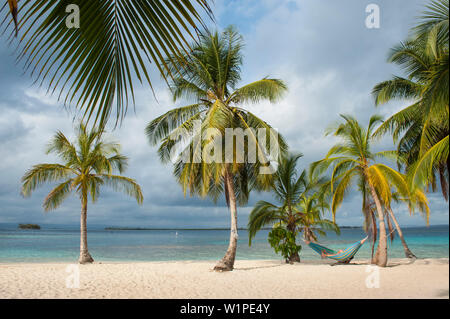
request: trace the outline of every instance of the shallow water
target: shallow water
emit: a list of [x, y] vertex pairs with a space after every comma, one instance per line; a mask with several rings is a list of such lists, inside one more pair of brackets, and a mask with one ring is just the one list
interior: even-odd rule
[[[89, 251], [96, 261], [160, 261], [183, 260], [214, 260], [223, 257], [228, 245], [229, 230], [141, 230], [137, 231], [127, 230], [106, 230], [97, 226], [89, 228], [88, 233]], [[0, 262], [68, 262], [77, 260], [79, 249], [79, 230], [74, 226], [42, 226], [42, 230], [18, 230], [16, 224], [0, 224]], [[410, 248], [418, 258], [449, 258], [449, 225], [403, 229], [405, 238]], [[259, 231], [250, 248], [248, 244], [248, 232], [240, 229], [237, 254], [237, 259], [281, 259], [280, 255], [275, 254], [267, 241], [268, 230]], [[340, 237], [331, 233], [326, 237], [321, 238], [320, 242], [333, 249], [343, 249], [366, 236], [361, 228], [342, 228]], [[400, 240], [396, 237], [393, 243], [389, 245], [389, 258], [403, 258], [404, 254]], [[320, 259], [320, 257], [305, 244], [299, 240], [303, 247], [300, 254], [302, 259]], [[359, 252], [356, 258], [368, 258], [370, 254], [370, 245], [367, 241]]]

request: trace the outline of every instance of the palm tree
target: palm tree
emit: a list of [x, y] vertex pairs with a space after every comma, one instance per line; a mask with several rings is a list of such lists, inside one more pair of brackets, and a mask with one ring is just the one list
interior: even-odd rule
[[75, 190], [81, 201], [80, 244], [80, 251], [79, 264], [90, 263], [94, 261], [88, 251], [86, 222], [87, 218], [87, 208], [89, 196], [94, 203], [98, 199], [101, 186], [106, 185], [135, 198], [140, 205], [144, 201], [140, 186], [132, 179], [112, 174], [115, 169], [122, 173], [127, 166], [128, 159], [119, 152], [120, 145], [113, 142], [106, 142], [102, 140], [102, 131], [95, 128], [89, 131], [84, 124], [80, 124], [77, 129], [77, 139], [75, 143], [69, 142], [62, 132], [57, 132], [47, 147], [47, 154], [54, 153], [63, 160], [63, 164], [39, 164], [32, 167], [22, 178], [22, 194], [27, 197], [38, 187], [45, 183], [52, 182], [62, 182], [53, 189], [46, 197], [43, 204], [44, 210], [48, 211], [58, 208], [67, 197]]
[[326, 231], [333, 231], [339, 235], [341, 231], [335, 222], [327, 219], [322, 218], [323, 213], [325, 209], [329, 209], [329, 205], [320, 200], [319, 192], [310, 196], [302, 196], [302, 197], [298, 206], [298, 210], [303, 213], [300, 222], [299, 228], [299, 232], [304, 234], [305, 240], [310, 242], [313, 241], [318, 241], [318, 235], [322, 236], [326, 236]]
[[[336, 136], [341, 138], [342, 142], [337, 144], [332, 147], [324, 159], [312, 164], [312, 171], [323, 172], [333, 165], [331, 177], [332, 203], [331, 208], [333, 215], [333, 222], [335, 219], [335, 214], [355, 179], [358, 179], [359, 188], [363, 191], [363, 203], [366, 202], [369, 194], [375, 204], [379, 225], [378, 258], [374, 261], [380, 266], [385, 267], [387, 263], [387, 242], [383, 203], [390, 203], [392, 195], [391, 191], [391, 187], [395, 187], [403, 194], [408, 192], [406, 183], [401, 174], [387, 165], [380, 163], [374, 163], [379, 159], [389, 159], [396, 158], [396, 152], [392, 151], [386, 151], [374, 153], [370, 150], [373, 139], [372, 135], [375, 125], [381, 121], [380, 117], [375, 115], [370, 118], [367, 129], [362, 128], [357, 120], [350, 116], [341, 115], [345, 122], [337, 125], [337, 127], [332, 127], [327, 131], [327, 135], [332, 133]], [[368, 194], [364, 193], [367, 188]], [[333, 187], [336, 182], [337, 186]]]
[[[281, 207], [266, 201], [258, 201], [249, 216], [248, 227], [249, 244], [251, 247], [251, 240], [261, 228], [267, 225], [282, 222], [288, 231], [294, 234], [297, 234], [297, 226], [302, 214], [295, 209], [300, 197], [307, 187], [305, 178], [306, 174], [304, 170], [298, 177], [296, 167], [297, 161], [302, 156], [301, 154], [295, 155], [291, 154], [283, 159], [279, 165], [273, 181], [272, 190], [277, 201], [281, 203]], [[297, 252], [289, 257], [286, 262], [300, 262], [300, 258]]]
[[[246, 204], [251, 189], [261, 190], [269, 188], [273, 174], [260, 174], [260, 169], [274, 164], [278, 157], [274, 154], [270, 155], [269, 147], [278, 146], [280, 155], [288, 148], [282, 137], [265, 122], [252, 113], [240, 107], [239, 104], [250, 102], [257, 103], [262, 100], [277, 101], [287, 89], [282, 80], [265, 78], [236, 89], [241, 74], [243, 39], [232, 27], [228, 27], [223, 33], [201, 34], [199, 43], [192, 45], [192, 51], [179, 59], [173, 58], [166, 61], [170, 70], [182, 70], [171, 83], [174, 102], [182, 97], [194, 99], [194, 104], [174, 109], [153, 120], [146, 128], [147, 137], [152, 145], [160, 144], [159, 155], [163, 162], [174, 161], [174, 174], [183, 188], [185, 194], [190, 191], [191, 196], [196, 194], [202, 197], [209, 196], [216, 201], [224, 193], [231, 217], [231, 230], [229, 247], [223, 259], [215, 266], [215, 270], [233, 270], [237, 241], [237, 204]], [[211, 153], [211, 145], [225, 136], [230, 129], [247, 130], [247, 139], [236, 138], [236, 142], [231, 144], [232, 150], [221, 145], [213, 147], [215, 159], [206, 161], [203, 155]], [[258, 160], [252, 162], [250, 151], [252, 144], [258, 156]], [[262, 129], [264, 134], [256, 134], [254, 130]], [[198, 123], [201, 130], [194, 130]], [[177, 153], [178, 157], [170, 158]]]
[[393, 133], [394, 142], [398, 143], [398, 152], [405, 161], [399, 164], [400, 168], [405, 168], [408, 174], [411, 185], [429, 185], [436, 191], [436, 182], [439, 178], [444, 199], [448, 200], [448, 190], [449, 114], [449, 64], [448, 27], [449, 20], [448, 11], [449, 4], [447, 0], [442, 0], [431, 2], [419, 25], [414, 28], [411, 38], [392, 49], [388, 61], [397, 64], [406, 71], [406, 77], [395, 76], [393, 79], [379, 83], [373, 88], [373, 93], [377, 106], [393, 99], [405, 99], [412, 100], [413, 104], [394, 114], [379, 127], [375, 134], [381, 135], [389, 131]]
[[[258, 201], [250, 214], [248, 223], [249, 245], [256, 234], [262, 227], [274, 224], [281, 224], [286, 230], [295, 235], [299, 232], [303, 231], [306, 239], [317, 239], [315, 233], [316, 231], [323, 235], [324, 231], [319, 228], [338, 230], [337, 226], [332, 222], [321, 218], [322, 210], [325, 206], [324, 202], [319, 200], [320, 197], [315, 194], [311, 195], [321, 184], [324, 180], [309, 180], [305, 170], [299, 176], [296, 169], [297, 161], [302, 155], [295, 155], [291, 154], [282, 160], [275, 175], [272, 187], [272, 191], [276, 199], [281, 205], [278, 206], [266, 201]], [[287, 263], [300, 262], [300, 258], [298, 253], [293, 253], [286, 261]]]
[[[116, 123], [124, 117], [130, 104], [134, 104], [134, 88], [136, 84], [145, 82], [153, 89], [149, 73], [147, 69], [151, 62], [161, 74], [166, 75], [167, 69], [164, 56], [189, 50], [188, 42], [195, 37], [200, 27], [205, 27], [202, 14], [213, 18], [209, 0], [132, 1], [76, 0], [50, 0], [44, 1], [22, 0], [18, 9], [16, 0], [7, 0], [13, 19], [9, 19], [6, 14], [1, 23], [5, 31], [14, 24], [22, 33], [18, 45], [18, 62], [22, 62], [25, 70], [41, 85], [47, 80], [49, 94], [59, 90], [59, 98], [67, 105], [73, 105], [82, 111], [87, 121], [92, 118], [103, 126], [111, 113], [115, 111]], [[77, 5], [80, 13], [80, 28], [69, 28], [66, 24], [66, 19], [71, 19], [67, 10], [69, 5]], [[6, 4], [0, 8], [5, 13]], [[11, 31], [10, 42], [14, 39]], [[21, 17], [17, 25], [17, 16]]]

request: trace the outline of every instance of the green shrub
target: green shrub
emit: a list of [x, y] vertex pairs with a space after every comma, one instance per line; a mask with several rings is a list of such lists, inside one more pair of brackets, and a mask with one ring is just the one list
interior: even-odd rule
[[274, 249], [276, 253], [281, 253], [282, 256], [288, 261], [291, 256], [301, 251], [302, 247], [301, 245], [297, 245], [295, 241], [295, 233], [291, 232], [284, 228], [277, 226], [279, 227], [274, 227], [268, 236], [268, 241]]

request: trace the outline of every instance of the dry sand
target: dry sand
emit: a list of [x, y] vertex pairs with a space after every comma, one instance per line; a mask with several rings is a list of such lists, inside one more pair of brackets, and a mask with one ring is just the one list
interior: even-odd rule
[[[59, 263], [37, 264], [28, 263], [8, 264], [0, 264], [0, 298], [297, 298], [301, 299], [308, 298], [449, 298], [449, 259], [425, 259], [417, 260], [413, 263], [405, 259], [391, 260], [388, 267], [380, 268], [368, 265], [366, 260], [355, 261], [356, 264], [331, 266], [326, 262], [310, 262], [293, 265], [285, 264], [280, 261], [236, 261], [235, 271], [219, 273], [210, 270], [215, 262], [187, 262], [183, 261], [173, 262], [101, 263], [79, 266], [80, 280], [80, 288], [66, 288], [66, 282], [72, 283], [70, 273], [66, 272], [68, 264]], [[379, 269], [379, 288], [368, 288], [366, 282], [376, 286], [376, 273]]]

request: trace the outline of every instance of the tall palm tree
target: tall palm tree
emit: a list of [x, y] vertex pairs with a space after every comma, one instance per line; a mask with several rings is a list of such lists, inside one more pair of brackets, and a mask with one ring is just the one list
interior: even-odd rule
[[[299, 232], [304, 232], [304, 238], [317, 240], [315, 233], [316, 231], [323, 235], [325, 229], [338, 231], [337, 225], [330, 221], [321, 218], [322, 212], [325, 205], [316, 192], [323, 181], [322, 179], [314, 180], [308, 179], [308, 174], [304, 170], [299, 176], [296, 169], [297, 161], [303, 155], [295, 155], [291, 154], [282, 160], [275, 175], [271, 189], [276, 199], [281, 205], [276, 205], [266, 201], [258, 201], [249, 216], [248, 227], [249, 245], [256, 234], [262, 227], [280, 223], [288, 231], [295, 235]], [[295, 262], [301, 262], [298, 253], [294, 253], [285, 261], [290, 263]]]
[[47, 147], [47, 154], [54, 153], [62, 160], [64, 164], [39, 164], [32, 167], [22, 178], [22, 194], [27, 197], [38, 187], [45, 183], [54, 182], [62, 182], [53, 189], [46, 197], [43, 204], [45, 211], [49, 211], [58, 208], [62, 203], [74, 190], [81, 200], [80, 242], [80, 252], [79, 263], [90, 263], [94, 260], [88, 252], [86, 223], [87, 221], [87, 209], [89, 196], [94, 203], [98, 200], [100, 188], [105, 185], [112, 187], [116, 191], [120, 191], [136, 199], [139, 204], [144, 200], [140, 186], [132, 179], [118, 175], [113, 175], [114, 170], [118, 170], [120, 174], [126, 169], [128, 158], [119, 153], [120, 145], [116, 143], [102, 140], [102, 131], [96, 129], [88, 130], [85, 125], [80, 124], [77, 129], [77, 139], [75, 143], [71, 143], [62, 132], [57, 132]]
[[449, 112], [449, 61], [448, 28], [449, 20], [448, 11], [449, 5], [448, 0], [431, 1], [419, 25], [414, 28], [412, 36], [406, 41], [393, 48], [390, 53], [388, 62], [397, 64], [406, 71], [406, 77], [396, 76], [392, 79], [377, 84], [372, 91], [377, 105], [383, 104], [394, 99], [405, 99], [412, 100], [413, 104], [396, 113], [383, 123], [375, 133], [381, 135], [389, 131], [393, 133], [394, 142], [398, 143], [398, 152], [405, 161], [398, 166], [405, 168], [408, 173], [411, 185], [430, 185], [435, 191], [437, 182], [439, 178], [444, 199], [448, 200], [448, 192]]
[[[213, 18], [209, 0], [169, 0], [165, 1], [143, 0], [138, 1], [102, 0], [49, 0], [43, 1], [21, 0], [17, 9], [17, 0], [7, 0], [13, 19], [8, 19], [8, 12], [0, 24], [6, 30], [14, 24], [22, 33], [19, 39], [17, 59], [36, 82], [42, 84], [46, 81], [49, 93], [59, 92], [59, 98], [67, 105], [73, 105], [82, 111], [87, 121], [92, 118], [103, 126], [112, 112], [116, 114], [116, 123], [124, 117], [130, 104], [134, 105], [134, 88], [137, 83], [146, 83], [153, 89], [148, 68], [151, 63], [167, 78], [167, 69], [164, 56], [175, 54], [189, 49], [188, 42], [195, 37], [200, 27], [205, 27], [203, 14]], [[69, 5], [77, 5], [80, 13], [80, 28], [68, 28], [66, 21], [71, 13], [66, 11]], [[6, 0], [0, 10], [5, 14]], [[14, 40], [12, 31], [9, 39]]]
[[[332, 127], [327, 131], [327, 135], [331, 133], [340, 138], [342, 142], [335, 145], [331, 148], [325, 158], [312, 164], [312, 171], [323, 172], [332, 166], [331, 185], [333, 195], [331, 207], [334, 222], [336, 211], [341, 204], [348, 191], [352, 186], [352, 182], [358, 179], [358, 184], [362, 190], [368, 189], [368, 195], [363, 192], [363, 201], [365, 201], [369, 194], [375, 205], [379, 224], [378, 257], [376, 261], [377, 265], [385, 267], [387, 263], [387, 242], [383, 203], [390, 203], [392, 195], [391, 187], [394, 187], [402, 193], [408, 193], [407, 185], [401, 174], [387, 165], [375, 162], [379, 159], [389, 159], [396, 158], [396, 152], [388, 151], [373, 153], [371, 147], [373, 140], [372, 136], [375, 125], [381, 121], [380, 117], [375, 115], [370, 118], [368, 128], [361, 127], [357, 120], [351, 116], [341, 115], [345, 122]], [[336, 181], [338, 186], [333, 187]]]
[[[150, 122], [146, 129], [147, 137], [152, 145], [160, 144], [159, 155], [163, 162], [174, 161], [174, 174], [183, 188], [185, 195], [189, 189], [191, 195], [209, 196], [215, 200], [223, 193], [231, 214], [231, 230], [229, 247], [223, 259], [215, 266], [215, 270], [233, 270], [237, 241], [237, 204], [246, 204], [251, 189], [261, 190], [269, 187], [273, 174], [260, 174], [261, 168], [276, 164], [277, 158], [275, 154], [270, 155], [270, 145], [278, 146], [280, 155], [288, 148], [282, 137], [265, 122], [252, 113], [238, 105], [249, 102], [257, 103], [262, 100], [278, 101], [287, 89], [285, 84], [280, 80], [267, 78], [236, 88], [240, 78], [240, 68], [242, 63], [243, 38], [230, 26], [222, 33], [201, 34], [199, 43], [192, 45], [192, 51], [180, 59], [172, 58], [166, 62], [171, 70], [182, 70], [171, 83], [171, 89], [175, 101], [183, 97], [193, 99], [194, 104], [171, 110]], [[210, 161], [204, 160], [204, 153], [211, 154], [211, 146], [231, 129], [240, 129], [247, 130], [247, 139], [236, 139], [231, 148], [223, 147], [222, 143], [218, 146], [214, 146], [214, 159]], [[254, 145], [259, 160], [251, 161], [250, 152], [250, 145]], [[256, 134], [253, 130], [264, 129], [264, 134]], [[196, 123], [200, 126], [201, 130], [195, 131]], [[177, 153], [178, 157], [170, 158]]]

